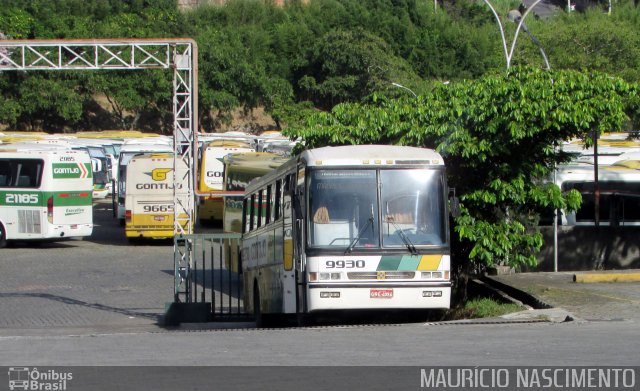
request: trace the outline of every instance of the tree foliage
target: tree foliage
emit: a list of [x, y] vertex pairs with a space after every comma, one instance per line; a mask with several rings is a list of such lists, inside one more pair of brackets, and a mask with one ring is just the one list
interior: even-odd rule
[[[398, 83], [422, 95], [442, 81], [472, 79], [504, 69], [505, 62], [499, 30], [491, 13], [482, 2], [440, 2], [436, 12], [432, 3], [413, 0], [314, 0], [310, 2], [290, 1], [282, 7], [260, 0], [229, 0], [222, 6], [206, 5], [181, 11], [174, 0], [145, 1], [141, 0], [5, 0], [0, 11], [0, 31], [14, 39], [136, 37], [194, 37], [200, 48], [200, 127], [205, 131], [214, 131], [228, 123], [232, 113], [237, 110], [248, 112], [257, 107], [265, 107], [283, 127], [298, 120], [297, 107], [311, 105], [325, 111], [342, 102], [366, 101], [376, 91], [392, 98], [408, 94], [390, 83]], [[599, 12], [560, 14], [548, 20], [526, 19], [529, 28], [545, 48], [554, 69], [598, 70], [635, 83], [640, 77], [637, 65], [640, 61], [640, 13], [632, 2], [616, 4], [610, 17]], [[132, 74], [110, 72], [107, 80], [70, 74], [46, 76], [50, 87], [59, 82], [62, 90], [66, 81], [75, 79], [81, 91], [103, 92], [111, 101], [111, 124], [125, 128], [135, 125], [147, 129], [169, 129], [172, 121], [162, 113], [171, 109], [165, 95], [144, 86], [148, 79], [143, 72]], [[0, 93], [7, 107], [0, 111], [0, 122], [12, 126], [39, 126], [55, 119], [57, 128], [97, 127], [94, 117], [70, 115], [52, 117], [31, 109], [34, 121], [20, 120], [21, 103], [17, 84], [37, 75], [30, 73], [22, 77], [0, 75], [6, 87]], [[525, 34], [520, 34], [513, 63], [543, 67], [538, 49]], [[96, 106], [104, 98], [80, 94], [84, 108]], [[497, 6], [502, 15], [515, 4], [509, 0], [503, 0]], [[504, 20], [507, 39], [512, 37], [516, 25]], [[74, 105], [78, 100], [57, 100]], [[147, 100], [147, 107], [140, 106], [139, 99]], [[166, 83], [162, 80], [157, 88], [164, 88]], [[63, 109], [71, 114], [74, 108]]]
[[555, 165], [567, 160], [568, 156], [555, 150], [553, 146], [574, 137], [588, 137], [594, 130], [598, 132], [620, 129], [625, 121], [626, 98], [637, 93], [627, 82], [598, 73], [589, 74], [573, 71], [544, 71], [534, 68], [512, 68], [508, 73], [490, 74], [474, 81], [463, 81], [438, 86], [430, 92], [415, 99], [388, 99], [383, 96], [374, 96], [369, 103], [347, 103], [336, 106], [329, 112], [315, 113], [303, 127], [288, 129], [287, 134], [303, 138], [309, 148], [326, 145], [361, 144], [388, 144], [411, 145], [434, 148], [443, 154], [448, 170], [450, 185], [455, 187], [461, 202], [461, 215], [454, 220], [459, 259], [469, 259], [477, 264], [492, 265], [500, 262], [511, 266], [535, 265], [535, 254], [542, 246], [542, 238], [536, 227], [540, 211], [549, 208], [574, 209], [579, 206], [580, 196], [574, 191], [562, 194], [557, 186], [543, 181]]

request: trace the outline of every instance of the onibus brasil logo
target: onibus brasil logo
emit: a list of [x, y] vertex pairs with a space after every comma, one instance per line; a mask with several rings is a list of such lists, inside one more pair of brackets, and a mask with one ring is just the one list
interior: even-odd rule
[[68, 382], [72, 380], [73, 377], [71, 372], [61, 372], [53, 369], [43, 370], [39, 370], [36, 368], [31, 369], [27, 367], [10, 367], [8, 371], [9, 385], [9, 390], [14, 390], [18, 389], [25, 390], [62, 391], [67, 389]]

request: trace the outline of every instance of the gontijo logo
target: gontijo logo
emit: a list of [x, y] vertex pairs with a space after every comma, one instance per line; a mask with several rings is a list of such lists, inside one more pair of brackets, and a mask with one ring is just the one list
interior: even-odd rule
[[53, 163], [53, 178], [86, 178], [91, 177], [91, 172], [90, 168], [86, 165], [81, 163]]
[[155, 181], [163, 181], [167, 179], [167, 173], [173, 170], [170, 168], [156, 168], [150, 172], [144, 173], [150, 176]]
[[71, 372], [60, 372], [52, 369], [41, 371], [39, 371], [36, 367], [31, 370], [27, 367], [10, 367], [8, 371], [9, 383], [9, 389], [12, 390], [18, 389], [29, 390], [52, 390], [59, 391], [67, 389], [67, 382], [72, 380], [73, 377]]

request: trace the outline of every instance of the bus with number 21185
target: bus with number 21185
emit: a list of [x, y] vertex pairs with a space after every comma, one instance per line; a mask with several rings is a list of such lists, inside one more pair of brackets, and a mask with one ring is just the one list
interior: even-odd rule
[[72, 237], [79, 238], [91, 236], [93, 228], [92, 193], [93, 187], [91, 157], [85, 152], [52, 147], [7, 145], [0, 148], [0, 248], [12, 240], [60, 240]]

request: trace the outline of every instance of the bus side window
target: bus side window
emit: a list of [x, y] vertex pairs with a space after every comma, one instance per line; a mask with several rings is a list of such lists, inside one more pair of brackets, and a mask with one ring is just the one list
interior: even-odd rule
[[250, 200], [250, 206], [249, 227], [249, 231], [251, 231], [254, 229], [255, 223], [256, 212], [255, 210], [256, 198], [255, 194], [252, 194]]
[[266, 208], [265, 219], [266, 217], [265, 225], [270, 223], [272, 220], [272, 214], [273, 210], [272, 206], [273, 202], [272, 185], [268, 185], [267, 187], [266, 194]]
[[6, 160], [0, 160], [0, 187], [7, 187], [10, 185], [11, 175], [11, 169], [10, 162]]
[[257, 227], [262, 227], [265, 216], [264, 215], [265, 211], [264, 204], [264, 191], [259, 189], [256, 210], [257, 208]]
[[288, 174], [285, 178], [284, 189], [285, 194], [291, 190], [291, 174]]
[[242, 225], [242, 233], [246, 233], [249, 229], [248, 222], [250, 218], [250, 211], [248, 207], [247, 206], [247, 198], [243, 199], [243, 204]]
[[279, 178], [276, 182], [275, 196], [274, 209], [274, 220], [276, 220], [280, 219], [281, 211], [281, 205], [282, 199], [281, 195], [282, 189], [282, 182]]

